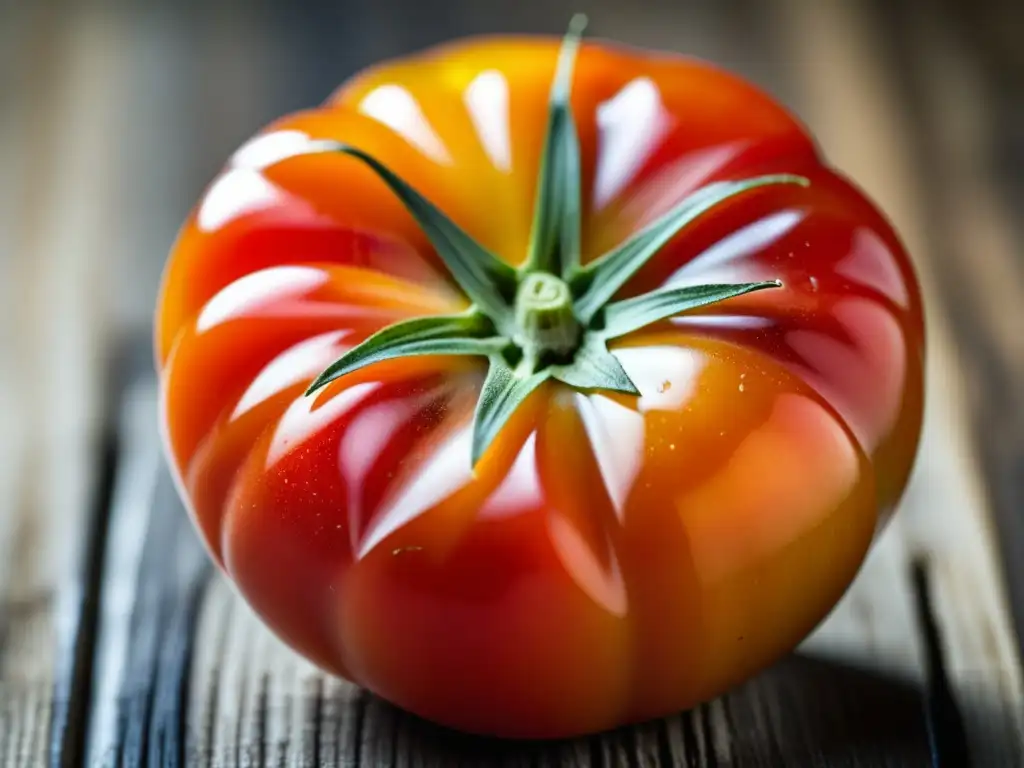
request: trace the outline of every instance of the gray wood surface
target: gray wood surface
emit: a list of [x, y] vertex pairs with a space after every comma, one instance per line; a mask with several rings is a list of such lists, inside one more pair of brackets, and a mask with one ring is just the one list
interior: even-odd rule
[[[0, 115], [0, 150], [3, 154], [0, 283], [4, 285], [0, 366], [3, 430], [0, 449], [6, 472], [0, 482], [0, 760], [3, 766], [44, 765], [54, 729], [71, 737], [81, 733], [85, 722], [69, 706], [83, 691], [75, 670], [89, 654], [91, 612], [90, 575], [97, 562], [97, 505], [104, 480], [105, 351], [112, 343], [103, 302], [111, 265], [104, 257], [115, 235], [106, 218], [117, 207], [107, 168], [115, 164], [116, 147], [110, 140], [114, 127], [118, 72], [104, 52], [106, 30], [87, 19], [78, 28], [54, 24], [51, 14], [41, 9], [21, 16], [4, 45], [5, 54], [16, 60], [6, 73]], [[74, 125], [74, 142], [64, 131]]]
[[[982, 0], [968, 12], [953, 0], [787, 0], [522, 2], [493, 5], [465, 0], [378, 3], [122, 3], [96, 1], [0, 4], [0, 557], [0, 766], [76, 765], [317, 766], [981, 766], [1024, 766], [1024, 704], [1020, 657], [1024, 599], [1024, 223], [1017, 214], [1024, 196], [1023, 58], [1010, 30], [1024, 28], [1021, 4]], [[536, 744], [467, 738], [430, 725], [313, 668], [276, 642], [212, 568], [176, 498], [159, 452], [148, 332], [157, 279], [176, 226], [224, 157], [257, 128], [280, 113], [315, 103], [351, 72], [375, 60], [460, 34], [508, 30], [557, 32], [578, 8], [590, 12], [595, 35], [704, 56], [746, 74], [784, 99], [812, 127], [827, 155], [881, 202], [910, 246], [923, 280], [929, 315], [928, 399], [924, 442], [906, 501], [840, 606], [796, 653], [726, 696], [686, 714], [577, 741]]]

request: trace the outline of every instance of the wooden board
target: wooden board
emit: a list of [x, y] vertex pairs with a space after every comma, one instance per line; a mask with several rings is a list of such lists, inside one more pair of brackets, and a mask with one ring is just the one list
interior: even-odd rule
[[[104, 169], [113, 163], [114, 105], [118, 80], [117, 62], [103, 53], [111, 44], [104, 27], [85, 17], [79, 26], [65, 26], [51, 9], [36, 6], [21, 15], [3, 44], [20, 87], [5, 79], [0, 112], [0, 218], [0, 299], [0, 399], [3, 409], [0, 449], [0, 731], [0, 765], [42, 766], [51, 747], [61, 748], [80, 739], [84, 724], [79, 707], [91, 651], [96, 593], [91, 588], [101, 545], [105, 464], [106, 351], [110, 343], [103, 296], [110, 284], [107, 255], [113, 233], [105, 219], [116, 207], [116, 194]], [[74, 141], [63, 131], [74, 125]]]
[[[928, 765], [930, 752], [920, 676], [914, 664], [872, 664], [870, 657], [809, 643], [807, 648], [735, 692], [695, 712], [584, 740], [552, 744], [512, 743], [462, 737], [403, 713], [347, 683], [326, 677], [275, 640], [220, 576], [208, 580], [208, 561], [177, 502], [152, 429], [155, 398], [151, 379], [144, 377], [128, 391], [123, 419], [121, 474], [115, 484], [87, 754], [91, 765], [130, 763], [147, 756], [153, 765], [175, 758], [189, 765], [481, 765], [627, 765], [631, 755], [645, 765], [805, 765], [820, 757], [828, 765]], [[839, 610], [838, 621], [864, 634], [866, 625], [849, 615], [853, 606]], [[872, 579], [859, 583], [854, 593], [871, 602], [864, 590]], [[886, 568], [885, 555], [871, 564]], [[914, 621], [911, 606], [905, 620]]]
[[[629, 42], [692, 52], [737, 69], [784, 98], [813, 129], [827, 155], [881, 202], [910, 246], [922, 276], [929, 313], [928, 399], [924, 442], [906, 501], [842, 603], [796, 654], [727, 695], [692, 712], [582, 740], [537, 744], [467, 738], [425, 723], [314, 669], [274, 639], [210, 566], [165, 472], [155, 428], [155, 393], [148, 346], [148, 316], [161, 260], [185, 208], [231, 148], [269, 118], [319, 98], [346, 74], [376, 58], [470, 31], [559, 30], [570, 4], [522, 2], [488, 10], [468, 0], [447, 0], [445, 15], [419, 2], [403, 26], [367, 6], [320, 6], [303, 16], [273, 4], [241, 14], [228, 3], [155, 5], [132, 11], [99, 1], [56, 10], [47, 2], [0, 21], [0, 64], [11, 60], [30, 86], [0, 84], [0, 254], [0, 399], [5, 411], [0, 446], [0, 765], [435, 766], [1024, 766], [1024, 716], [1019, 639], [1024, 613], [1024, 474], [1024, 313], [1024, 229], [1012, 214], [1022, 195], [998, 162], [1018, 160], [1005, 128], [1006, 90], [1024, 70], [996, 33], [1024, 16], [990, 0], [969, 24], [951, 0], [900, 3], [802, 0], [696, 2], [588, 3], [595, 32]], [[353, 41], [339, 53], [338, 33]]]

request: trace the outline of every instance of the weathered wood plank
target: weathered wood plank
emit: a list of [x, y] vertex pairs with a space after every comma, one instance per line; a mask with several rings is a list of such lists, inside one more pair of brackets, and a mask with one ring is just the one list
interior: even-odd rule
[[[24, 246], [28, 235], [20, 221], [25, 212], [23, 196], [31, 167], [27, 161], [25, 147], [33, 147], [28, 138], [43, 127], [39, 111], [46, 102], [45, 93], [53, 85], [46, 68], [36, 72], [31, 81], [38, 89], [34, 99], [14, 88], [9, 78], [3, 81], [0, 115], [0, 162], [7, 171], [0, 179], [0, 403], [4, 404], [3, 433], [0, 442], [0, 764], [18, 766], [42, 754], [42, 745], [49, 716], [46, 708], [40, 713], [39, 703], [49, 700], [50, 660], [35, 651], [36, 644], [49, 641], [49, 594], [25, 582], [26, 563], [17, 553], [34, 544], [36, 536], [26, 517], [27, 471], [33, 459], [30, 412], [20, 406], [24, 401], [22, 365], [26, 340], [16, 330], [31, 321], [30, 311], [17, 287], [23, 278], [26, 263], [16, 256]], [[2, 43], [8, 72], [31, 57], [27, 48], [30, 41], [40, 42], [41, 30], [48, 27], [44, 19], [23, 14], [16, 25], [4, 30]], [[34, 63], [41, 64], [45, 54], [40, 50]]]
[[109, 281], [107, 259], [117, 194], [106, 171], [116, 158], [116, 99], [120, 68], [107, 24], [69, 9], [65, 16], [46, 2], [5, 12], [17, 34], [3, 44], [16, 81], [5, 79], [3, 115], [0, 119], [0, 151], [6, 153], [0, 185], [5, 232], [0, 254], [0, 281], [5, 284], [0, 382], [4, 411], [3, 452], [12, 451], [12, 473], [0, 482], [0, 627], [0, 697], [18, 703], [7, 707], [0, 751], [6, 765], [45, 765], [50, 742], [63, 749], [67, 764], [74, 764], [81, 735], [68, 707], [87, 680], [81, 673], [90, 653], [91, 579], [102, 532], [95, 500], [102, 487], [105, 350], [107, 324], [103, 296]]
[[[193, 739], [187, 752], [198, 765], [216, 764], [233, 765], [487, 765], [532, 764], [537, 758], [550, 765], [739, 765], [808, 765], [819, 759], [823, 765], [928, 765], [929, 760], [920, 689], [914, 682], [800, 653], [740, 689], [694, 712], [577, 741], [541, 744], [504, 742], [457, 735], [408, 715], [342, 681], [326, 678], [273, 639], [255, 616], [232, 595], [227, 583], [217, 577], [211, 586], [207, 606], [197, 628], [199, 647], [215, 648], [214, 642], [204, 643], [207, 633], [220, 636], [225, 625], [231, 625], [230, 634], [246, 640], [220, 646], [219, 654], [194, 668], [191, 683], [194, 701], [207, 702], [188, 715]], [[278, 730], [241, 726], [247, 718], [252, 723], [278, 723]], [[262, 647], [259, 653], [244, 653], [250, 647]]]
[[179, 711], [191, 643], [181, 643], [194, 619], [200, 588], [210, 567], [181, 510], [161, 503], [173, 498], [173, 489], [160, 484], [170, 481], [163, 469], [160, 445], [153, 428], [156, 411], [154, 389], [148, 376], [127, 389], [122, 408], [118, 466], [112, 499], [107, 550], [100, 589], [101, 605], [92, 675], [93, 681], [86, 750], [86, 765], [140, 764], [148, 754], [151, 758], [179, 755], [182, 738], [175, 713]]

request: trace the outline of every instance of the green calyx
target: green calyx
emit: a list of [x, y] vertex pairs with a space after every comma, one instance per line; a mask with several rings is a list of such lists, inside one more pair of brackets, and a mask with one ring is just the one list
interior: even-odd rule
[[517, 292], [515, 304], [515, 316], [517, 335], [514, 340], [521, 349], [538, 359], [546, 355], [563, 359], [571, 356], [578, 346], [582, 329], [574, 314], [574, 300], [568, 285], [558, 277], [545, 272], [529, 272], [522, 278]]
[[472, 355], [486, 357], [489, 365], [475, 411], [471, 461], [475, 465], [518, 407], [549, 378], [580, 390], [606, 390], [635, 396], [641, 394], [610, 350], [607, 342], [683, 312], [755, 291], [782, 286], [780, 281], [669, 287], [617, 301], [611, 300], [635, 274], [688, 224], [724, 201], [758, 187], [783, 184], [809, 185], [804, 177], [782, 174], [708, 184], [694, 192], [657, 220], [610, 251], [581, 267], [581, 184], [579, 143], [569, 98], [575, 60], [586, 19], [576, 15], [564, 39], [551, 92], [546, 140], [539, 173], [534, 222], [529, 249], [521, 268], [513, 268], [471, 238], [433, 204], [372, 156], [348, 145], [322, 141], [319, 149], [349, 155], [368, 165], [395, 194], [421, 226], [453, 278], [473, 304], [464, 314], [415, 318], [388, 326], [345, 353], [310, 384], [307, 396], [351, 372], [380, 361], [419, 355]]

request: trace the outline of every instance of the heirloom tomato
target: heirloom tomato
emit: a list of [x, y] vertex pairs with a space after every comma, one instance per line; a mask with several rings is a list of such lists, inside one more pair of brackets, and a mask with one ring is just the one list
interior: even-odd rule
[[577, 18], [564, 38], [496, 37], [451, 43], [358, 73], [321, 106], [277, 120], [238, 150], [189, 215], [166, 266], [157, 314], [156, 347], [165, 442], [179, 489], [211, 555], [266, 624], [298, 653], [409, 711], [459, 730], [510, 737], [557, 737], [592, 732], [681, 710], [714, 697], [794, 648], [841, 598], [902, 492], [916, 453], [922, 410], [923, 323], [919, 288], [901, 241], [878, 208], [828, 164], [798, 121], [759, 88], [698, 60], [586, 40]]

